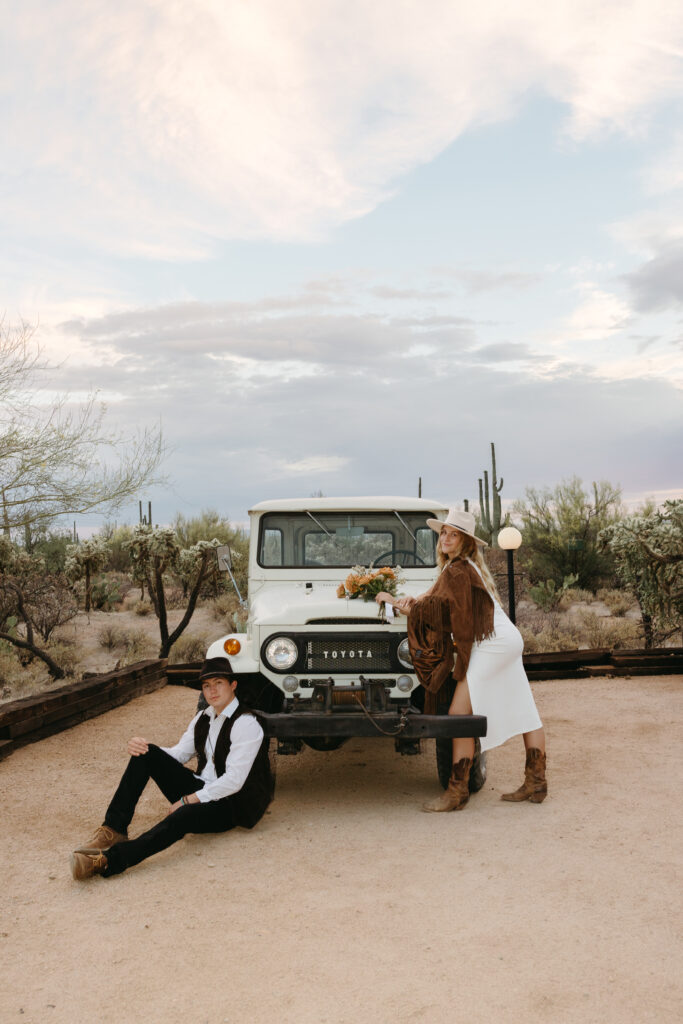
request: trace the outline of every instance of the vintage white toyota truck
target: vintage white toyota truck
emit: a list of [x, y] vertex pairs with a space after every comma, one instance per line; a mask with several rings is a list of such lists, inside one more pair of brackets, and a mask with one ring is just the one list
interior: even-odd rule
[[[423, 715], [424, 693], [413, 671], [408, 646], [405, 616], [384, 619], [378, 604], [337, 594], [353, 567], [400, 567], [399, 593], [417, 595], [430, 588], [436, 576], [436, 534], [427, 525], [426, 518], [445, 518], [447, 510], [439, 502], [405, 497], [326, 497], [263, 501], [251, 509], [246, 632], [224, 635], [209, 647], [207, 657], [227, 654], [238, 680], [238, 694], [258, 712], [267, 734], [277, 739], [278, 754], [297, 753], [304, 743], [317, 750], [334, 750], [352, 736], [393, 737], [397, 752], [419, 754], [421, 738], [436, 737], [438, 773], [444, 787], [451, 772], [451, 737], [486, 735], [486, 719], [480, 716], [447, 716], [448, 693], [439, 715]], [[483, 785], [483, 768], [478, 757], [470, 785], [474, 791]]]

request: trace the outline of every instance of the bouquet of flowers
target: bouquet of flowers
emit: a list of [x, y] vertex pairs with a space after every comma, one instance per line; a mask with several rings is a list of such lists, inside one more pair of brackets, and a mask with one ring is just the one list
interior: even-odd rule
[[[356, 599], [360, 597], [365, 601], [373, 601], [378, 593], [383, 591], [395, 596], [401, 579], [400, 570], [396, 568], [385, 567], [374, 569], [366, 568], [362, 566], [355, 566], [344, 582], [339, 585], [336, 594], [340, 598]], [[383, 602], [379, 609], [379, 616], [383, 618], [384, 608]]]

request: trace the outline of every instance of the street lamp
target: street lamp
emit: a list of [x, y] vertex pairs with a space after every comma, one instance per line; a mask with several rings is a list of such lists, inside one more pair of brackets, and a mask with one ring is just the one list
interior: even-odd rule
[[507, 552], [508, 585], [509, 597], [509, 618], [515, 624], [515, 592], [513, 559], [515, 550], [519, 548], [522, 542], [522, 536], [519, 530], [514, 527], [506, 527], [498, 533], [497, 541], [499, 547]]

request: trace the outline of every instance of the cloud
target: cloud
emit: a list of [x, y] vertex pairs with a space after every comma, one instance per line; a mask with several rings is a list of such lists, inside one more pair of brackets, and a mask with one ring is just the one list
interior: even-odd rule
[[49, 230], [99, 249], [143, 259], [202, 259], [223, 239], [310, 240], [347, 221], [361, 217], [391, 195], [404, 175], [437, 155], [469, 128], [508, 117], [531, 91], [540, 92], [567, 106], [566, 134], [579, 139], [611, 129], [631, 133], [653, 106], [681, 96], [683, 23], [677, 4], [582, 0], [526, 5], [487, 0], [473, 6], [430, 0], [426, 4], [362, 3], [256, 0], [246, 5], [209, 0], [161, 5], [152, 0], [122, 0], [113, 8], [65, 0], [55, 7], [38, 0], [27, 0], [6, 10], [2, 27], [6, 43], [0, 75], [0, 97], [4, 110], [3, 143], [12, 158], [5, 171], [5, 229], [32, 241]]
[[413, 300], [418, 299], [422, 301], [427, 301], [452, 298], [452, 293], [444, 290], [425, 290], [404, 288], [400, 288], [378, 285], [369, 289], [370, 294], [378, 298], [384, 299]]
[[632, 315], [629, 306], [616, 295], [606, 292], [594, 284], [585, 282], [578, 287], [583, 295], [581, 303], [573, 312], [566, 322], [564, 332], [564, 341], [597, 341], [608, 337], [629, 325]]
[[543, 357], [532, 351], [528, 345], [523, 343], [503, 342], [503, 343], [484, 345], [470, 353], [470, 358], [483, 362], [492, 364], [512, 361], [516, 362], [521, 361], [525, 362], [538, 360]]
[[652, 312], [683, 307], [683, 240], [661, 245], [659, 252], [633, 272], [623, 276], [630, 289], [634, 307], [641, 312]]
[[[552, 484], [573, 473], [622, 483], [633, 492], [661, 490], [675, 483], [680, 469], [680, 394], [668, 379], [618, 379], [597, 376], [593, 364], [562, 363], [518, 342], [486, 342], [476, 324], [459, 329], [396, 326], [390, 318], [293, 309], [275, 315], [197, 302], [68, 324], [71, 339], [104, 357], [98, 367], [78, 359], [61, 367], [56, 383], [81, 391], [92, 385], [125, 398], [111, 401], [108, 413], [114, 425], [130, 427], [159, 420], [173, 452], [168, 468], [176, 490], [151, 493], [157, 520], [166, 522], [179, 509], [188, 513], [210, 504], [239, 521], [250, 504], [267, 497], [306, 495], [322, 487], [326, 494], [416, 493], [418, 475], [423, 477], [423, 493], [444, 501], [476, 500], [476, 481], [488, 461], [489, 441], [495, 440], [507, 499], [521, 496], [525, 485]], [[150, 356], [136, 359], [142, 337]]]
[[282, 467], [283, 475], [290, 474], [303, 474], [307, 476], [316, 476], [320, 474], [337, 473], [348, 465], [351, 460], [347, 457], [339, 456], [309, 456], [293, 461], [286, 462]]
[[[125, 380], [135, 390], [148, 375], [168, 381], [178, 379], [184, 389], [195, 385], [197, 378], [209, 371], [214, 382], [222, 379], [229, 388], [246, 377], [253, 379], [281, 372], [332, 372], [343, 366], [354, 372], [376, 371], [380, 364], [384, 368], [426, 341], [433, 350], [450, 355], [471, 346], [474, 336], [471, 321], [456, 317], [394, 319], [370, 313], [337, 312], [319, 313], [314, 305], [306, 311], [297, 301], [272, 300], [262, 303], [183, 303], [63, 322], [59, 327], [66, 342], [81, 350], [84, 345], [100, 353], [102, 361], [108, 363], [107, 375], [119, 389]], [[76, 371], [80, 385], [93, 373], [90, 361], [84, 359], [82, 368]]]
[[476, 294], [509, 288], [514, 289], [526, 289], [541, 281], [541, 274], [518, 271], [487, 271], [470, 268], [441, 268], [443, 273], [457, 279], [469, 293]]

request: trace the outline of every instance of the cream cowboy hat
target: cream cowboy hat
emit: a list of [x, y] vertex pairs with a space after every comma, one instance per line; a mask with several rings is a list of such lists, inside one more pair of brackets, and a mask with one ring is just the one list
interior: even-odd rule
[[453, 508], [449, 510], [445, 521], [431, 518], [427, 519], [427, 525], [435, 532], [440, 533], [443, 526], [447, 525], [471, 537], [479, 544], [484, 547], [488, 546], [487, 543], [475, 535], [475, 516], [471, 513]]

